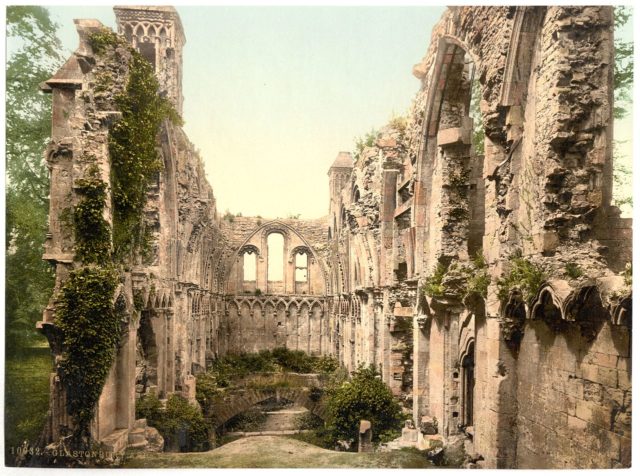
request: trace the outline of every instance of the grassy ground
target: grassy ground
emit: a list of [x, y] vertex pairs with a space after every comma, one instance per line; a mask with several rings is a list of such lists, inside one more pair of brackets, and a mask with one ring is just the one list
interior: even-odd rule
[[315, 468], [319, 467], [330, 468], [428, 468], [434, 466], [421, 454], [414, 451], [397, 450], [383, 453], [350, 453], [327, 450], [291, 438], [276, 436], [254, 436], [240, 439], [210, 451], [199, 453], [131, 453], [123, 466], [129, 468]]
[[11, 448], [19, 447], [24, 440], [28, 440], [33, 445], [43, 429], [48, 409], [49, 395], [49, 377], [52, 367], [51, 354], [48, 346], [44, 340], [41, 346], [22, 349], [6, 356], [5, 375], [5, 449], [6, 461], [9, 465], [12, 461]]

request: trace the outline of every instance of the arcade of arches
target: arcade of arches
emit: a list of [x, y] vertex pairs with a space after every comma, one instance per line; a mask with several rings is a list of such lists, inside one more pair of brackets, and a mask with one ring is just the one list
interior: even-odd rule
[[[314, 220], [220, 216], [200, 158], [180, 127], [166, 122], [157, 139], [164, 168], [149, 189], [144, 219], [152, 233], [151, 256], [131, 263], [114, 296], [126, 305], [126, 332], [101, 396], [91, 430], [93, 437], [117, 448], [126, 447], [134, 422], [135, 399], [145, 393], [195, 395], [195, 376], [212, 359], [230, 353], [285, 347], [334, 356], [350, 371], [362, 363], [376, 365], [390, 388], [413, 412], [417, 445], [435, 433], [446, 440], [465, 434], [487, 467], [626, 467], [630, 465], [631, 371], [630, 339], [631, 293], [623, 271], [631, 256], [631, 224], [611, 205], [612, 175], [613, 20], [611, 7], [449, 7], [433, 30], [426, 56], [412, 71], [421, 84], [406, 120], [395, 120], [378, 131], [374, 144], [353, 155], [341, 151], [329, 169], [329, 216]], [[110, 181], [109, 129], [120, 113], [106, 108], [109, 103], [95, 88], [98, 68], [119, 68], [93, 52], [88, 37], [103, 26], [94, 20], [76, 20], [81, 45], [59, 72], [42, 86], [53, 95], [53, 130], [46, 156], [51, 175], [50, 221], [44, 258], [55, 265], [59, 290], [77, 263], [73, 235], [59, 216], [81, 198], [74, 181], [83, 177], [91, 155], [105, 181]], [[167, 97], [181, 110], [182, 49], [186, 39], [178, 14], [172, 7], [115, 7], [119, 32], [152, 63]], [[53, 377], [47, 439], [54, 442], [71, 423], [64, 406], [65, 388]], [[51, 338], [54, 354], [56, 301], [53, 297], [39, 326]], [[524, 283], [514, 278], [518, 265], [538, 269], [539, 281]], [[484, 284], [471, 288], [469, 275], [484, 277]], [[480, 142], [473, 143], [479, 120], [482, 124]], [[103, 218], [111, 224], [111, 210], [106, 206]]]

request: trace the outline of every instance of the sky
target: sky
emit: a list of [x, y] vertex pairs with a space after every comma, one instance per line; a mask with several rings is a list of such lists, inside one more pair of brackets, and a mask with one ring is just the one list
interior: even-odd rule
[[[187, 40], [184, 50], [183, 83], [185, 130], [204, 160], [206, 173], [217, 200], [219, 211], [274, 218], [300, 214], [304, 218], [322, 217], [328, 212], [328, 169], [339, 151], [353, 151], [354, 139], [386, 123], [392, 116], [405, 113], [421, 84], [411, 73], [412, 66], [420, 61], [427, 51], [432, 28], [446, 8], [432, 6], [374, 7], [266, 7], [178, 6]], [[53, 19], [60, 25], [59, 36], [68, 55], [77, 47], [78, 40], [73, 18], [94, 18], [115, 29], [115, 18], [111, 6], [49, 6]], [[615, 139], [623, 141], [621, 149], [631, 163], [632, 119], [631, 115], [615, 124]], [[632, 39], [633, 22], [629, 22], [624, 33], [626, 39]]]
[[[178, 7], [187, 40], [184, 50], [183, 83], [185, 130], [203, 158], [207, 174], [221, 211], [268, 217], [282, 217], [299, 214], [307, 219], [327, 215], [329, 204], [327, 171], [340, 150], [353, 151], [354, 138], [386, 123], [393, 115], [406, 112], [421, 84], [411, 73], [413, 65], [419, 62], [427, 51], [432, 29], [445, 7]], [[59, 35], [68, 54], [76, 49], [78, 41], [72, 18], [94, 18], [115, 29], [115, 18], [111, 7], [49, 7], [52, 16], [60, 25]]]

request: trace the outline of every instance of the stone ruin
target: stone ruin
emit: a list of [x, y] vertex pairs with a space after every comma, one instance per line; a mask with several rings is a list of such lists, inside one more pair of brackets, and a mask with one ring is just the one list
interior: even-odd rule
[[[212, 359], [229, 353], [285, 347], [334, 356], [351, 372], [361, 363], [378, 367], [384, 380], [412, 411], [411, 444], [426, 449], [433, 440], [465, 439], [485, 468], [629, 467], [631, 451], [631, 288], [623, 273], [631, 257], [631, 224], [612, 204], [613, 8], [593, 6], [475, 7], [449, 7], [434, 28], [427, 54], [412, 72], [422, 84], [406, 120], [394, 120], [379, 131], [372, 145], [362, 147], [355, 156], [341, 151], [329, 169], [330, 213], [319, 220], [220, 217], [199, 156], [181, 128], [166, 121], [156, 141], [164, 168], [149, 188], [145, 216], [153, 235], [151, 258], [129, 262], [115, 296], [126, 310], [125, 330], [91, 426], [92, 437], [114, 451], [142, 444], [141, 423], [135, 420], [135, 398], [150, 392], [164, 398], [175, 392], [194, 401], [196, 377]], [[121, 71], [121, 64], [107, 64], [93, 51], [88, 37], [103, 26], [95, 20], [77, 20], [80, 47], [42, 88], [53, 95], [52, 138], [45, 155], [51, 173], [50, 216], [44, 259], [56, 266], [56, 290], [39, 326], [49, 338], [57, 362], [62, 352], [56, 325], [57, 293], [77, 264], [72, 234], [60, 213], [79, 203], [75, 181], [84, 176], [87, 154], [94, 156], [106, 181], [110, 178], [108, 136], [119, 115], [96, 89], [96, 72], [103, 67]], [[115, 7], [119, 33], [153, 65], [164, 93], [181, 112], [182, 49], [186, 41], [179, 16], [172, 7]], [[54, 442], [72, 425], [65, 406], [65, 389], [59, 374], [53, 373], [46, 442]], [[512, 270], [521, 265], [538, 271], [538, 280], [514, 282]], [[283, 247], [283, 263], [270, 262], [269, 246]], [[107, 205], [104, 220], [113, 220]]]

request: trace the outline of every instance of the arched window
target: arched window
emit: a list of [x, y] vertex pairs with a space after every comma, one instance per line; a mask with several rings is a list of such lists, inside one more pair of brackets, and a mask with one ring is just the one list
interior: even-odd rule
[[278, 233], [272, 233], [267, 236], [268, 258], [268, 272], [267, 270], [268, 281], [283, 281], [284, 271], [284, 238], [282, 234]]
[[256, 281], [257, 276], [257, 272], [256, 263], [257, 257], [256, 253], [252, 250], [248, 250], [243, 253], [243, 281]]
[[308, 282], [308, 256], [306, 252], [300, 252], [296, 254], [295, 261], [295, 278], [296, 282]]

